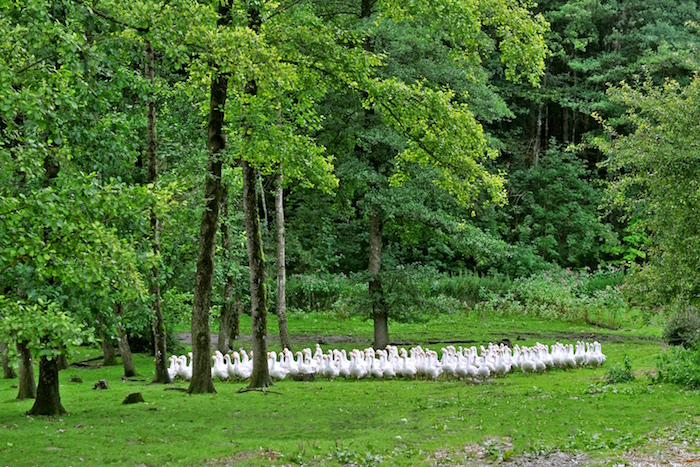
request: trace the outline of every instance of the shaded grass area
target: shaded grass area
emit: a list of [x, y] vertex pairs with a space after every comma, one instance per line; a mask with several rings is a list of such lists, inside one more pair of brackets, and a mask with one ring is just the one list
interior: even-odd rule
[[[14, 401], [16, 381], [0, 380], [0, 465], [203, 465], [206, 461], [216, 465], [433, 465], [432, 454], [439, 450], [450, 451], [448, 466], [471, 461], [467, 446], [476, 442], [494, 452], [494, 458], [531, 452], [543, 454], [557, 450], [590, 452], [591, 456], [605, 457], [647, 443], [650, 437], [673, 435], [681, 425], [690, 437], [700, 436], [699, 392], [682, 391], [672, 385], [650, 385], [643, 374], [633, 383], [605, 386], [605, 368], [555, 371], [533, 377], [516, 374], [478, 385], [460, 381], [353, 381], [279, 382], [273, 389], [276, 393], [237, 393], [244, 383], [216, 382], [217, 395], [193, 396], [150, 383], [154, 362], [146, 355], [135, 356], [142, 381], [121, 381], [122, 367], [72, 368], [61, 373], [61, 400], [70, 413], [62, 418], [23, 417], [33, 401]], [[394, 324], [391, 335], [407, 341], [436, 339], [474, 341], [498, 339], [520, 333], [524, 344], [537, 340], [551, 344], [553, 333], [592, 333], [617, 338], [603, 345], [610, 366], [628, 354], [637, 373], [652, 369], [663, 344], [646, 336], [656, 336], [656, 328], [611, 331], [529, 319], [512, 320], [462, 316], [457, 324], [446, 315], [428, 324]], [[330, 321], [327, 315], [292, 316], [291, 332], [308, 336], [346, 333], [359, 339], [371, 328], [369, 323], [338, 320]], [[122, 405], [122, 400], [131, 392], [142, 392], [146, 404]], [[103, 378], [110, 383], [110, 390], [94, 391], [91, 385]], [[99, 356], [99, 350], [82, 348], [81, 358]], [[70, 375], [81, 376], [83, 384], [67, 382]], [[187, 388], [187, 383], [180, 382], [167, 387]], [[498, 440], [508, 438], [508, 448], [500, 446]], [[360, 347], [350, 342], [337, 346]]]

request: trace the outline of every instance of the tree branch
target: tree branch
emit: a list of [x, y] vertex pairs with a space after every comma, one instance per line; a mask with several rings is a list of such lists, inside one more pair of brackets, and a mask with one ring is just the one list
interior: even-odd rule
[[92, 8], [91, 11], [97, 15], [107, 20], [138, 31], [144, 33], [148, 33], [150, 29], [150, 26], [143, 27], [141, 26], [136, 26], [125, 22], [117, 18], [115, 18], [110, 15], [95, 8]]
[[277, 15], [282, 13], [287, 10], [292, 8], [296, 5], [300, 3], [301, 3], [302, 0], [293, 0], [290, 4], [283, 6], [278, 9], [273, 13], [271, 15], [264, 19], [264, 21], [268, 21]]

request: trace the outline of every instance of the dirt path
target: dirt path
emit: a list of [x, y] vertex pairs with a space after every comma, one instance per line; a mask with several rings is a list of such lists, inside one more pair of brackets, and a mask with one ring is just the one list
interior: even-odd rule
[[[612, 456], [606, 459], [593, 459], [586, 453], [573, 453], [557, 451], [544, 454], [537, 454], [525, 453], [509, 457], [502, 455], [512, 449], [512, 444], [507, 436], [487, 439], [483, 444], [469, 444], [456, 451], [446, 450], [437, 450], [426, 459], [433, 465], [453, 467], [464, 466], [482, 467], [496, 465], [507, 467], [533, 467], [590, 466], [605, 465], [633, 467], [645, 467], [664, 466], [677, 467], [691, 465], [700, 465], [700, 443], [691, 444], [674, 442], [670, 439], [657, 439], [651, 440], [653, 444], [641, 448], [633, 449], [616, 456]], [[495, 452], [489, 446], [494, 444], [499, 445], [499, 450]]]

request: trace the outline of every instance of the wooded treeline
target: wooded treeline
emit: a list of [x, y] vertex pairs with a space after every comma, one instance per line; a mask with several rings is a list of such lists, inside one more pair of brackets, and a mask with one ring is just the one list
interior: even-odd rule
[[[223, 350], [239, 335], [238, 314], [252, 313], [257, 362], [250, 387], [268, 386], [265, 339], [268, 310], [277, 313], [284, 324], [284, 287], [320, 274], [343, 275], [362, 285], [357, 307], [375, 321], [375, 347], [388, 344], [388, 317], [402, 318], [390, 289], [421, 270], [448, 275], [465, 273], [514, 278], [558, 266], [574, 268], [637, 264], [658, 280], [659, 302], [696, 299], [696, 279], [666, 275], [668, 260], [681, 261], [683, 274], [698, 270], [693, 211], [697, 208], [697, 141], [691, 132], [699, 107], [691, 104], [697, 83], [700, 10], [697, 1], [543, 1], [538, 4], [493, 0], [479, 2], [363, 0], [257, 2], [34, 0], [0, 6], [0, 284], [3, 345], [42, 360], [40, 383], [55, 385], [52, 403], [35, 404], [34, 413], [58, 413], [58, 361], [70, 345], [98, 337], [106, 353], [117, 343], [123, 356], [132, 348], [156, 352], [156, 381], [168, 382], [165, 361], [167, 328], [179, 320], [192, 321], [194, 372], [190, 393], [214, 391], [209, 372], [211, 313], [222, 322], [219, 345]], [[638, 159], [650, 153], [667, 155], [664, 174], [652, 178], [658, 161]], [[658, 139], [649, 142], [642, 129], [646, 121]]]

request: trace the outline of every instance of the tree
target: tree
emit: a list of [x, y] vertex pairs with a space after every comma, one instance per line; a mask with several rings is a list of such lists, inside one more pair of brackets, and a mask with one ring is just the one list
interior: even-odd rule
[[487, 164], [496, 154], [477, 119], [472, 100], [465, 96], [467, 90], [477, 90], [494, 101], [501, 103], [488, 88], [482, 62], [494, 48], [499, 48], [505, 68], [504, 73], [509, 79], [525, 78], [534, 85], [541, 75], [546, 50], [542, 35], [546, 25], [540, 16], [534, 16], [526, 9], [506, 2], [494, 1], [478, 5], [465, 2], [384, 2], [365, 0], [356, 5], [352, 14], [348, 9], [336, 17], [363, 38], [363, 47], [369, 51], [381, 49], [385, 66], [378, 68], [368, 84], [342, 96], [342, 108], [353, 109], [349, 117], [343, 114], [332, 137], [343, 142], [335, 145], [341, 170], [351, 176], [340, 182], [350, 185], [360, 199], [357, 204], [369, 227], [369, 295], [372, 300], [375, 334], [374, 347], [384, 347], [388, 342], [388, 315], [381, 282], [384, 230], [392, 218], [391, 189], [405, 182], [413, 172], [427, 166], [434, 171], [436, 184], [468, 206], [486, 201], [501, 203], [504, 198], [502, 177], [487, 170]]
[[5, 316], [0, 325], [0, 333], [4, 336], [17, 336], [22, 342], [26, 342], [27, 349], [32, 355], [36, 355], [40, 360], [39, 382], [34, 405], [29, 411], [28, 415], [61, 415], [67, 413], [60, 401], [59, 385], [58, 358], [62, 352], [66, 352], [70, 345], [80, 345], [85, 337], [89, 341], [94, 341], [90, 330], [77, 323], [54, 303], [48, 303], [41, 300], [32, 304], [10, 300], [0, 295], [0, 304], [6, 312]]
[[[39, 351], [44, 378], [40, 373], [36, 410], [43, 414], [46, 400], [51, 398], [50, 411], [60, 412], [54, 396], [58, 391], [56, 358], [66, 351], [62, 333], [52, 331], [49, 322], [54, 319], [60, 322], [64, 314], [76, 326], [95, 322], [93, 311], [109, 309], [116, 300], [135, 301], [143, 297], [143, 284], [138, 270], [135, 251], [118, 235], [114, 223], [142, 210], [147, 191], [129, 188], [119, 181], [86, 173], [81, 169], [96, 162], [84, 157], [98, 137], [90, 138], [87, 129], [97, 127], [110, 100], [103, 86], [91, 86], [92, 68], [99, 49], [92, 41], [87, 12], [80, 6], [67, 1], [51, 9], [45, 1], [3, 6], [1, 49], [13, 51], [2, 56], [0, 103], [0, 157], [3, 169], [0, 173], [0, 210], [4, 219], [0, 229], [0, 281], [6, 298], [23, 319], [12, 321], [23, 330], [20, 341]], [[63, 327], [68, 332], [74, 325]]]
[[513, 161], [509, 175], [509, 206], [500, 213], [500, 217], [514, 227], [503, 235], [511, 243], [534, 246], [538, 254], [544, 259], [562, 266], [575, 268], [585, 266], [595, 268], [606, 256], [605, 252], [619, 244], [610, 224], [602, 221], [598, 208], [603, 199], [603, 187], [588, 168], [586, 162], [575, 151], [568, 151], [551, 141], [549, 146], [539, 157], [539, 162], [536, 166]]
[[286, 298], [286, 248], [285, 237], [284, 208], [284, 187], [283, 185], [284, 177], [282, 165], [276, 179], [275, 200], [275, 213], [277, 256], [277, 304], [276, 311], [280, 336], [280, 340], [282, 347], [292, 350], [290, 338], [287, 323]]
[[3, 379], [12, 379], [17, 377], [17, 375], [9, 361], [7, 344], [5, 340], [0, 340], [0, 358], [2, 359], [3, 373]]
[[234, 247], [234, 218], [233, 213], [243, 211], [239, 209], [230, 210], [229, 187], [225, 181], [224, 184], [221, 205], [221, 242], [224, 283], [220, 317], [218, 341], [217, 345], [220, 352], [227, 353], [232, 346], [233, 341], [240, 335], [240, 316], [242, 305], [239, 289], [242, 281], [239, 274], [236, 274], [238, 268], [236, 263], [237, 259], [235, 255], [236, 251]]
[[[194, 294], [192, 324], [193, 358], [193, 375], [187, 392], [194, 394], [215, 392], [211, 375], [209, 313], [212, 289], [212, 281], [219, 212], [222, 190], [221, 181], [223, 160], [220, 153], [225, 149], [226, 144], [223, 130], [228, 83], [228, 74], [213, 70], [211, 80], [207, 146], [209, 150], [209, 157], [205, 187], [206, 208], [202, 215]], [[231, 7], [222, 2], [218, 8], [218, 26], [223, 27], [231, 23]]]
[[700, 138], [696, 130], [700, 124], [700, 78], [696, 75], [686, 87], [670, 80], [660, 87], [646, 81], [639, 90], [626, 83], [610, 90], [610, 95], [614, 102], [625, 105], [628, 109], [623, 130], [630, 129], [626, 133], [616, 132], [612, 126], [607, 127], [612, 137], [608, 140], [598, 139], [598, 145], [608, 157], [604, 165], [617, 175], [609, 190], [611, 204], [624, 206], [629, 218], [645, 228], [652, 242], [649, 260], [646, 289], [658, 292], [669, 302], [700, 304], [700, 219], [697, 212], [700, 196], [698, 185], [700, 178]]

